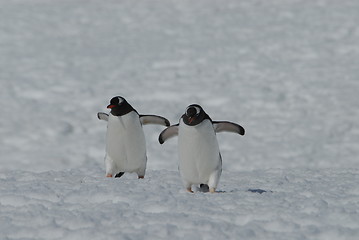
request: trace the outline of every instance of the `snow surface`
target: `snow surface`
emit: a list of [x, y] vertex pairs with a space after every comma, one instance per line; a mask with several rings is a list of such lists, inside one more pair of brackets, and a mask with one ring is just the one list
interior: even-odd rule
[[[220, 239], [359, 239], [359, 102], [357, 98], [359, 87], [359, 2], [355, 0], [277, 0], [273, 1], [215, 0], [136, 0], [106, 1], [84, 0], [0, 0], [0, 105], [2, 112], [0, 123], [0, 239]], [[106, 110], [109, 98], [122, 94], [141, 114], [159, 114], [176, 123], [188, 104], [199, 103], [214, 120], [226, 120], [239, 123], [247, 129], [245, 137], [224, 133], [217, 134], [223, 159], [223, 173], [216, 194], [198, 192], [191, 194], [184, 192], [177, 168], [177, 139], [171, 139], [162, 146], [157, 141], [162, 126], [144, 126], [147, 143], [148, 168], [145, 180], [138, 180], [135, 175], [126, 174], [120, 179], [104, 179], [104, 159], [106, 123], [97, 119], [97, 112]], [[261, 194], [247, 190], [267, 190]]]
[[[123, 179], [105, 179], [101, 170], [89, 170], [86, 175], [83, 170], [75, 169], [60, 171], [49, 171], [37, 174], [21, 171], [0, 174], [1, 208], [0, 231], [3, 239], [31, 239], [220, 239], [356, 239], [359, 235], [358, 192], [359, 170], [281, 170], [277, 169], [246, 172], [224, 172], [221, 183], [221, 192], [213, 194], [207, 193], [186, 194], [179, 180], [179, 175], [176, 171], [160, 170], [150, 170], [144, 180], [138, 180], [135, 175], [124, 175]], [[247, 188], [268, 190], [263, 194], [249, 192]]]

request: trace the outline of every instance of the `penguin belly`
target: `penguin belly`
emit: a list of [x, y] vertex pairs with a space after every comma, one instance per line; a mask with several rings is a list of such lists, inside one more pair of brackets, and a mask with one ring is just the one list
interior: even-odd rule
[[179, 167], [181, 176], [185, 184], [208, 184], [211, 174], [219, 170], [221, 171], [221, 162], [218, 144], [211, 120], [205, 120], [201, 123], [195, 126], [189, 126], [183, 123], [182, 118], [179, 127], [178, 143], [179, 149]]
[[119, 116], [109, 115], [106, 144], [106, 163], [111, 165], [109, 171], [113, 174], [120, 172], [136, 172], [140, 169], [145, 169], [147, 160], [146, 153], [146, 145], [144, 133], [137, 113], [131, 112], [125, 115]]

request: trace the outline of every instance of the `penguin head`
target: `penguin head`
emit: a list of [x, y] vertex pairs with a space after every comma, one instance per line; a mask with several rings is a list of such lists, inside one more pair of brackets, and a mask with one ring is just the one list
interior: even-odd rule
[[185, 112], [182, 117], [185, 124], [190, 126], [194, 126], [200, 124], [203, 120], [207, 119], [211, 120], [207, 114], [200, 105], [196, 104], [192, 104], [187, 107]]
[[122, 97], [120, 96], [115, 96], [117, 97], [113, 97], [110, 101], [110, 104], [106, 107], [110, 109], [111, 109], [111, 114], [115, 116], [121, 116], [126, 114], [132, 111], [135, 111], [133, 107]]

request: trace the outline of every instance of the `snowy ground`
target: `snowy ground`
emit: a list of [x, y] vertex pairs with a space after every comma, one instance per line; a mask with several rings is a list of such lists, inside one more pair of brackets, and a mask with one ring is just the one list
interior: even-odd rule
[[[358, 192], [359, 171], [317, 170], [276, 170], [230, 173], [224, 173], [221, 184], [221, 192], [216, 194], [203, 193], [189, 194], [182, 189], [177, 172], [162, 170], [150, 170], [145, 180], [139, 180], [134, 176], [126, 176], [122, 179], [104, 179], [101, 171], [91, 171], [86, 175], [80, 169], [65, 171], [52, 171], [36, 174], [29, 172], [17, 172], [17, 176], [5, 173], [0, 175], [1, 207], [0, 233], [10, 239], [174, 239], [326, 239], [355, 239], [359, 236]], [[263, 194], [248, 192], [248, 188], [268, 190]]]
[[[359, 102], [357, 98], [359, 87], [359, 2], [355, 0], [316, 0], [236, 1], [208, 0], [106, 1], [84, 0], [0, 0], [0, 105], [2, 112], [0, 123], [0, 239], [105, 239], [117, 237], [121, 239], [209, 239], [213, 238], [278, 239], [357, 239], [359, 235]], [[214, 120], [228, 120], [240, 123], [246, 130], [246, 137], [221, 132], [218, 137], [223, 159], [223, 172], [217, 194], [188, 194], [183, 191], [178, 173], [176, 139], [171, 139], [162, 146], [156, 141], [163, 127], [145, 126], [148, 154], [148, 171], [145, 179], [139, 182], [134, 175], [126, 175], [121, 179], [105, 179], [103, 162], [106, 124], [97, 120], [96, 113], [105, 110], [109, 100], [113, 95], [123, 95], [141, 113], [160, 114], [175, 124], [187, 105], [199, 102]], [[268, 190], [262, 194], [250, 192], [248, 188]]]

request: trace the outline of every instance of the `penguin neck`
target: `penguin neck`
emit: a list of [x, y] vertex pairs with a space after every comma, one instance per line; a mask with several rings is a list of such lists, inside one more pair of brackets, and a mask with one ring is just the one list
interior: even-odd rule
[[111, 114], [115, 116], [122, 116], [127, 114], [131, 112], [131, 111], [135, 111], [136, 113], [136, 111], [131, 105], [127, 104], [126, 105], [120, 106], [116, 106], [111, 109]]

